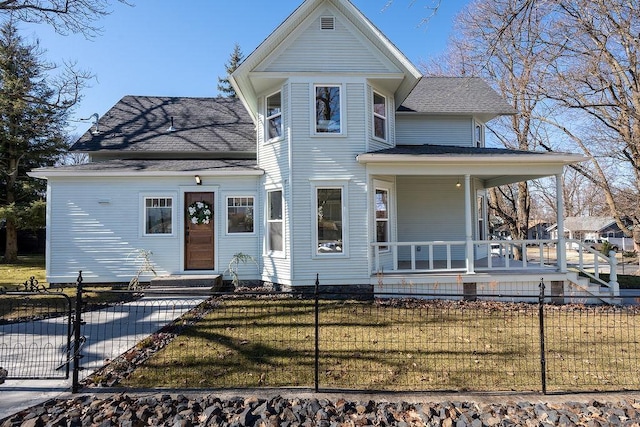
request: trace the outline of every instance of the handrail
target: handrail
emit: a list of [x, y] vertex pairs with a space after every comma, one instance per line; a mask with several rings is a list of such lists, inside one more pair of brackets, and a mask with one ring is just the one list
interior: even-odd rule
[[[408, 273], [466, 272], [466, 240], [448, 241], [372, 242], [371, 246], [373, 250], [373, 274], [381, 272]], [[564, 269], [557, 262], [560, 248], [556, 239], [543, 239], [539, 240], [473, 240], [475, 271], [488, 271], [498, 268], [520, 271], [535, 268], [549, 268]], [[610, 253], [608, 257], [588, 246], [583, 242], [572, 239], [565, 239], [566, 248], [578, 248], [578, 261], [577, 270], [603, 286], [607, 287], [616, 295], [618, 290], [615, 253]], [[608, 265], [610, 270], [609, 282], [602, 280], [600, 274], [604, 265]], [[593, 257], [593, 273], [586, 270], [585, 257]], [[514, 256], [517, 247], [521, 252], [521, 259], [516, 260]], [[486, 265], [480, 265], [475, 261], [486, 258]], [[401, 258], [399, 251], [405, 248]], [[536, 248], [532, 254], [532, 247]]]
[[[566, 239], [566, 244], [572, 248], [576, 247], [578, 254], [578, 264], [576, 269], [581, 273], [603, 286], [608, 287], [613, 295], [619, 295], [619, 284], [617, 281], [617, 261], [614, 251], [610, 251], [607, 256], [592, 248], [582, 241], [574, 239]], [[600, 262], [602, 261], [609, 266], [609, 280], [608, 282], [600, 278], [601, 269]], [[587, 257], [592, 255], [593, 259], [593, 273], [588, 271], [584, 261], [585, 253]]]

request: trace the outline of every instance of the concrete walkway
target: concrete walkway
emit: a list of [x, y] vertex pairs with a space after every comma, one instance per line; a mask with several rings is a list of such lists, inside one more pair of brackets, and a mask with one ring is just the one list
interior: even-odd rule
[[[82, 357], [80, 378], [84, 378], [103, 366], [105, 362], [118, 356], [146, 337], [178, 318], [205, 300], [207, 296], [157, 295], [148, 295], [138, 300], [94, 311], [83, 313], [83, 320], [86, 324], [81, 331], [86, 340], [81, 350]], [[59, 361], [63, 363], [66, 359], [66, 316], [33, 322], [7, 325], [0, 325], [0, 346], [4, 346], [0, 365], [9, 370], [11, 377], [27, 377], [34, 364], [40, 364], [44, 361]], [[0, 386], [0, 420], [21, 410], [54, 398], [71, 394], [72, 379], [34, 380], [8, 380]], [[40, 377], [60, 377], [61, 373], [55, 369], [54, 364], [49, 364], [44, 371], [38, 370]]]

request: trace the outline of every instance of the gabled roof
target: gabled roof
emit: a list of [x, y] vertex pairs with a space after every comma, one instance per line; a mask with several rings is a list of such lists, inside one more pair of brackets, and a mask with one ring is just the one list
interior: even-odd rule
[[[614, 217], [596, 217], [584, 216], [582, 217], [568, 217], [564, 219], [564, 227], [566, 230], [577, 231], [589, 231], [598, 232], [616, 223]], [[555, 225], [551, 227], [557, 227], [557, 224], [553, 224]]]
[[[180, 153], [184, 156], [214, 155], [220, 153], [255, 152], [255, 128], [246, 110], [238, 99], [222, 98], [153, 97], [145, 96], [125, 96], [104, 115], [99, 120], [97, 134], [94, 127], [88, 131], [72, 146], [71, 150], [85, 152], [116, 151], [128, 153]], [[169, 130], [173, 120], [173, 130]]]
[[[258, 110], [256, 85], [263, 79], [282, 80], [282, 75], [275, 76], [270, 73], [261, 73], [256, 70], [259, 65], [280, 48], [290, 42], [291, 38], [296, 36], [296, 31], [310, 22], [306, 21], [323, 5], [329, 5], [333, 7], [349, 21], [357, 31], [395, 67], [397, 72], [369, 76], [373, 79], [388, 80], [396, 81], [396, 103], [403, 101], [420, 78], [422, 74], [398, 48], [363, 14], [348, 0], [306, 0], [263, 41], [240, 65], [229, 78], [240, 99], [242, 99], [253, 118], [257, 121]], [[308, 73], [316, 73], [319, 71], [311, 68]], [[350, 70], [356, 73], [360, 70]]]
[[517, 112], [494, 90], [484, 81], [480, 78], [474, 77], [423, 77], [413, 89], [409, 95], [399, 107], [397, 112], [409, 112], [429, 114], [453, 114], [476, 115], [485, 122], [499, 115], [513, 115]]

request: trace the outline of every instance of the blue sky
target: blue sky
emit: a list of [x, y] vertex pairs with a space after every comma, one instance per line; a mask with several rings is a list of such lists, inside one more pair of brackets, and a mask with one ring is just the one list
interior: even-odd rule
[[[186, 0], [178, 2], [171, 0], [134, 0], [134, 7], [114, 3], [112, 14], [100, 21], [103, 33], [90, 41], [79, 35], [59, 36], [46, 26], [22, 26], [23, 34], [27, 39], [38, 38], [48, 60], [60, 63], [64, 60], [77, 62], [79, 68], [90, 70], [96, 77], [83, 92], [83, 99], [72, 116], [75, 120], [89, 117], [95, 112], [101, 116], [124, 95], [173, 96], [217, 96], [217, 78], [225, 74], [224, 66], [237, 41], [246, 57], [283, 21], [301, 4], [302, 0], [280, 0], [273, 2], [250, 0]], [[420, 25], [421, 20], [431, 14], [426, 8], [433, 0], [396, 0], [386, 9], [387, 0], [351, 0], [415, 65], [444, 49], [451, 30], [453, 18], [470, 0], [443, 0], [438, 13], [425, 25]], [[89, 127], [88, 122], [73, 122], [72, 132], [80, 134]]]

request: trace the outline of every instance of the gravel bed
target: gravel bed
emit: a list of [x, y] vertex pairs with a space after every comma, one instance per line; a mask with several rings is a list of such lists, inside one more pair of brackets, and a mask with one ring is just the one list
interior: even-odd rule
[[201, 426], [278, 426], [282, 427], [299, 426], [345, 427], [350, 426], [443, 426], [447, 427], [524, 426], [640, 426], [640, 400], [635, 398], [623, 398], [613, 402], [596, 399], [572, 402], [569, 395], [566, 401], [538, 403], [506, 400], [496, 403], [465, 401], [416, 402], [396, 401], [356, 401], [343, 398], [285, 397], [220, 397], [214, 394], [206, 394], [188, 397], [181, 394], [156, 394], [141, 396], [117, 395], [84, 395], [65, 400], [54, 400], [23, 411], [0, 422], [0, 427], [17, 426], [29, 427], [42, 426], [173, 426], [178, 427]]

